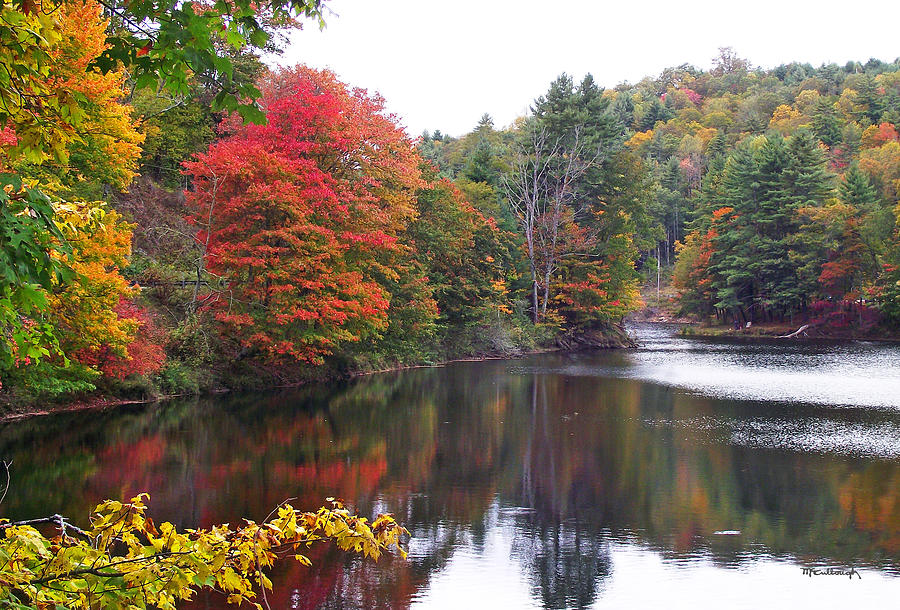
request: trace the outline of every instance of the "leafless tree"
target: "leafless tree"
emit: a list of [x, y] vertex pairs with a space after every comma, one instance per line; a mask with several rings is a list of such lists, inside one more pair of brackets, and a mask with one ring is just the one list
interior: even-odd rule
[[581, 201], [578, 190], [579, 179], [599, 160], [599, 151], [589, 151], [585, 143], [582, 126], [575, 126], [568, 138], [551, 137], [546, 127], [533, 120], [526, 123], [523, 137], [514, 149], [511, 171], [503, 177], [502, 185], [512, 211], [518, 221], [524, 237], [532, 280], [532, 313], [534, 322], [538, 322], [546, 313], [551, 296], [551, 285], [554, 274], [558, 269], [561, 258], [569, 254], [565, 248], [565, 233], [587, 209], [585, 202]]
[[199, 224], [203, 230], [204, 238], [202, 242], [196, 236], [195, 239], [199, 252], [195, 263], [196, 279], [194, 286], [190, 308], [191, 313], [196, 313], [198, 302], [198, 289], [205, 273], [207, 273], [206, 262], [209, 252], [210, 237], [213, 232], [213, 216], [217, 200], [217, 196], [220, 183], [219, 177], [216, 173], [214, 169], [204, 162], [209, 172], [207, 189], [208, 195], [208, 202], [205, 224]]

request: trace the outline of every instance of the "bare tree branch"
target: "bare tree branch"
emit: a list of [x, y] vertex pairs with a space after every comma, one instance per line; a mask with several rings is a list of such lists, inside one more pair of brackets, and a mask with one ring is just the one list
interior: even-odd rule
[[529, 120], [525, 127], [525, 134], [516, 147], [512, 162], [512, 172], [502, 178], [502, 185], [513, 213], [519, 223], [524, 237], [532, 280], [532, 313], [534, 323], [546, 315], [553, 278], [559, 267], [559, 261], [583, 249], [585, 243], [576, 243], [569, 239], [570, 230], [578, 226], [575, 221], [587, 213], [589, 206], [581, 199], [578, 186], [585, 173], [600, 162], [602, 155], [600, 150], [590, 151], [584, 137], [584, 125], [577, 125], [564, 137], [551, 138], [546, 128], [536, 120]]

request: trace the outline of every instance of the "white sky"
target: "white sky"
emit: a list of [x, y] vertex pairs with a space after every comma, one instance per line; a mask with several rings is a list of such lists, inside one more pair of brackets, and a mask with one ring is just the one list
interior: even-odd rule
[[459, 136], [471, 130], [484, 112], [490, 113], [498, 127], [510, 124], [562, 71], [579, 78], [589, 71], [600, 86], [611, 87], [625, 80], [636, 82], [645, 76], [657, 76], [663, 68], [688, 62], [707, 69], [720, 46], [729, 46], [756, 66], [771, 67], [792, 61], [812, 63], [862, 61], [875, 57], [889, 62], [900, 55], [900, 0], [815, 1], [803, 0], [622, 0], [583, 2], [568, 0], [483, 0], [479, 2], [454, 2], [450, 0], [330, 0], [326, 29], [321, 32], [309, 22], [278, 62], [287, 65], [301, 63], [334, 70], [345, 83], [380, 92], [410, 134], [417, 137], [425, 128]]

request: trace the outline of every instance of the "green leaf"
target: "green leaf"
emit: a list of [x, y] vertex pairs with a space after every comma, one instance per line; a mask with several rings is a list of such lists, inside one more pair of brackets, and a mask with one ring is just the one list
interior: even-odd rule
[[262, 125], [266, 123], [266, 116], [264, 112], [254, 104], [243, 104], [238, 107], [237, 110], [243, 120], [244, 124], [250, 123]]

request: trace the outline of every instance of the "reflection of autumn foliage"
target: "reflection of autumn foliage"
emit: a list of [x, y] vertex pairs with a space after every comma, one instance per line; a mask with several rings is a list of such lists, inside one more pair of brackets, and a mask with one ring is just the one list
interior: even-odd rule
[[97, 497], [131, 497], [148, 489], [158, 489], [166, 484], [166, 473], [162, 467], [168, 448], [167, 440], [162, 434], [155, 434], [130, 442], [120, 442], [106, 447], [98, 453], [97, 458], [102, 467], [87, 483]]
[[[852, 473], [842, 481], [837, 490], [841, 514], [837, 515], [834, 522], [836, 527], [850, 526], [869, 535], [873, 546], [885, 552], [887, 556], [896, 557], [900, 551], [900, 479], [892, 469], [885, 469], [879, 463], [862, 472]], [[877, 489], [878, 493], [873, 494], [872, 489]]]
[[164, 458], [167, 444], [164, 438], [158, 434], [150, 437], [143, 438], [133, 443], [121, 443], [107, 448], [99, 454], [101, 459], [121, 466], [123, 470], [132, 472], [139, 469], [145, 469], [154, 467]]
[[[89, 503], [98, 498], [148, 490], [153, 495], [154, 516], [192, 525], [265, 517], [273, 505], [291, 496], [297, 506], [318, 506], [328, 495], [343, 497], [360, 512], [393, 511], [413, 533], [416, 552], [408, 562], [391, 561], [368, 567], [321, 550], [312, 571], [289, 565], [276, 571], [273, 607], [353, 606], [403, 608], [471, 537], [483, 535], [494, 506], [529, 508], [518, 520], [517, 560], [546, 598], [555, 600], [564, 578], [544, 578], [543, 570], [561, 569], [573, 577], [578, 566], [603, 571], [597, 540], [605, 536], [633, 538], [668, 555], [710, 553], [737, 562], [749, 543], [775, 554], [873, 562], [898, 552], [900, 471], [892, 462], [864, 462], [839, 456], [740, 447], [712, 428], [692, 429], [695, 422], [748, 420], [759, 416], [759, 404], [708, 400], [629, 380], [541, 374], [507, 374], [509, 363], [487, 362], [371, 377], [328, 392], [319, 389], [262, 397], [239, 397], [112, 416], [105, 421], [86, 417], [7, 444], [4, 451], [37, 482], [52, 481], [57, 471], [72, 479], [60, 483], [69, 502]], [[14, 493], [4, 504], [13, 511], [24, 502], [61, 506], [47, 484]], [[741, 529], [743, 536], [719, 547], [709, 534], [720, 529]], [[92, 456], [91, 469], [65, 470], [87, 446]], [[545, 356], [541, 366], [579, 365], [578, 357]], [[221, 607], [215, 599], [203, 599], [196, 607]], [[580, 551], [571, 546], [576, 533], [582, 541]]]
[[375, 492], [382, 478], [387, 473], [387, 463], [385, 457], [381, 456], [364, 458], [364, 461], [355, 461], [351, 464], [341, 461], [337, 461], [323, 464], [317, 463], [299, 465], [295, 468], [289, 468], [282, 464], [277, 465], [282, 472], [277, 473], [305, 487], [317, 485], [324, 481], [328, 481], [340, 497], [354, 497], [360, 494], [367, 497]]

